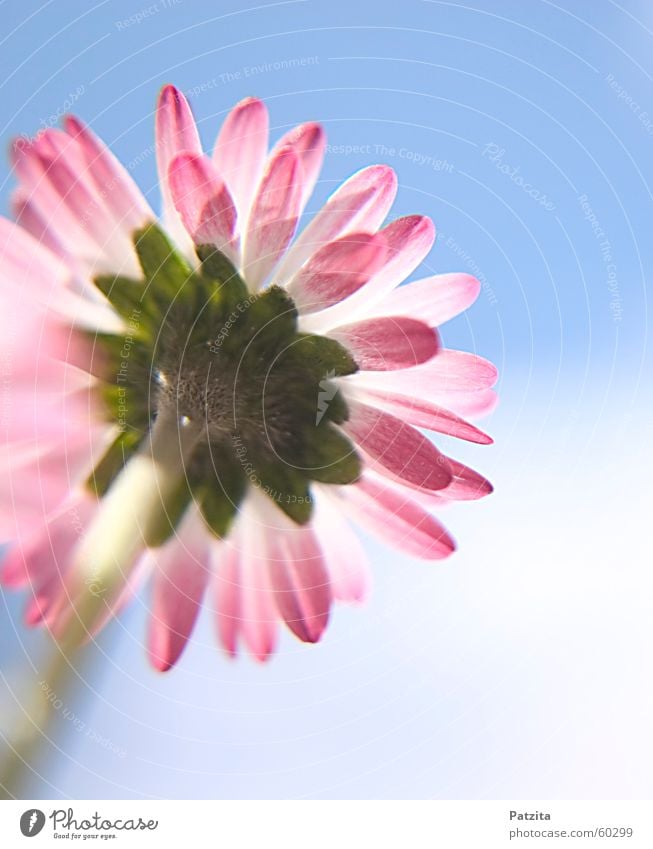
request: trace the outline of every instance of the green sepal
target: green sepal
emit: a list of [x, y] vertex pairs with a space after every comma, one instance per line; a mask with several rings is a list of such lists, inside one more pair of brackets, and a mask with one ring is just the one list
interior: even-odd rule
[[213, 533], [220, 538], [226, 536], [246, 492], [247, 482], [243, 469], [238, 461], [229, 450], [220, 445], [210, 444], [204, 448], [200, 455], [194, 461], [189, 476], [195, 497], [199, 504], [205, 521]]
[[135, 313], [139, 314], [139, 320], [144, 308], [144, 297], [145, 291], [142, 281], [122, 276], [99, 275], [94, 278], [94, 283], [107, 298], [111, 304], [124, 319], [132, 319]]
[[187, 481], [183, 478], [174, 494], [166, 499], [165, 505], [161, 503], [161, 510], [156, 522], [149, 525], [147, 535], [143, 538], [148, 547], [158, 547], [162, 545], [171, 537], [182, 518], [191, 500], [191, 494]]
[[353, 357], [342, 345], [335, 340], [328, 337], [309, 334], [297, 334], [296, 338], [286, 353], [287, 357], [302, 364], [304, 368], [310, 369], [314, 377], [319, 380], [327, 377], [344, 376], [352, 374], [359, 370]]
[[125, 420], [123, 427], [126, 434], [136, 433], [140, 437], [149, 429], [150, 421], [150, 411], [147, 405], [147, 399], [144, 404], [140, 396], [140, 387], [127, 383], [122, 384], [106, 382], [99, 386], [100, 397], [113, 417], [119, 422], [121, 418]]
[[295, 522], [301, 525], [305, 524], [311, 519], [313, 504], [308, 481], [302, 471], [293, 468], [282, 463], [269, 462], [259, 467], [255, 466], [255, 474], [258, 478], [258, 485], [263, 493], [267, 495], [279, 508]]
[[238, 273], [237, 269], [224, 253], [223, 253], [213, 245], [200, 245], [196, 247], [196, 253], [202, 264], [201, 267], [202, 274], [220, 283], [237, 284], [241, 287], [242, 299], [246, 299], [248, 294], [247, 286]]
[[284, 344], [295, 333], [298, 313], [293, 301], [284, 290], [277, 286], [272, 286], [261, 293], [256, 299], [251, 301], [243, 315], [244, 329], [245, 335], [254, 340], [255, 348], [265, 346], [265, 351], [269, 356], [272, 349], [277, 350], [280, 344]]
[[158, 304], [168, 305], [183, 293], [184, 288], [191, 285], [192, 269], [175, 249], [159, 227], [155, 224], [148, 224], [147, 226], [135, 231], [133, 235], [134, 245], [148, 289], [147, 295], [155, 299]]
[[100, 498], [105, 494], [113, 481], [130, 458], [136, 451], [143, 437], [141, 433], [131, 430], [125, 430], [118, 436], [107, 450], [86, 481], [86, 487]]
[[315, 434], [307, 451], [307, 464], [306, 474], [310, 479], [323, 483], [344, 485], [354, 483], [359, 480], [362, 472], [362, 467], [360, 459], [349, 439], [343, 434], [328, 423], [315, 429]]
[[[194, 270], [154, 223], [133, 233], [134, 244], [143, 273], [143, 280], [101, 275], [94, 281], [128, 325], [120, 334], [95, 334], [104, 355], [101, 392], [111, 417], [126, 427], [94, 470], [88, 485], [102, 496], [150, 429], [152, 410], [161, 398], [159, 373], [180, 379], [175, 370], [183, 355], [182, 381], [185, 373], [195, 380], [219, 380], [233, 392], [238, 404], [237, 416], [244, 424], [245, 461], [229, 444], [212, 434], [219, 442], [201, 447], [191, 461], [188, 475], [162, 512], [160, 525], [150, 533], [149, 545], [161, 545], [172, 533], [192, 498], [198, 505], [209, 530], [220, 538], [227, 534], [249, 484], [259, 488], [297, 524], [306, 524], [312, 515], [311, 480], [340, 485], [356, 482], [361, 475], [361, 462], [350, 441], [331, 424], [341, 424], [348, 419], [347, 405], [333, 378], [354, 374], [359, 368], [347, 349], [331, 338], [297, 332], [298, 312], [287, 291], [275, 285], [253, 295], [229, 259], [212, 245], [197, 246], [201, 266]], [[225, 426], [228, 410], [218, 413]], [[321, 392], [329, 396], [322, 411]], [[244, 468], [251, 461], [251, 473]]]
[[322, 420], [330, 421], [336, 424], [342, 424], [349, 419], [349, 411], [345, 400], [341, 392], [337, 390], [333, 397], [326, 402], [326, 408], [322, 416]]
[[234, 519], [246, 490], [246, 483], [244, 479], [238, 492], [228, 496], [222, 489], [204, 486], [200, 493], [200, 509], [205, 522], [212, 533], [219, 538], [226, 537]]

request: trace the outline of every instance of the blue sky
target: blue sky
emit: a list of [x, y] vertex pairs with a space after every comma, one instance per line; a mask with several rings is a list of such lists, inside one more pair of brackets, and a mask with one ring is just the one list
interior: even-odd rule
[[[502, 406], [485, 425], [497, 439], [493, 448], [463, 447], [457, 454], [492, 477], [498, 490], [487, 503], [461, 506], [448, 515], [462, 550], [449, 564], [433, 568], [403, 560], [369, 542], [377, 573], [377, 589], [369, 607], [338, 612], [323, 645], [308, 650], [287, 639], [282, 656], [267, 668], [226, 662], [213, 647], [210, 623], [205, 622], [179, 669], [164, 679], [147, 670], [142, 647], [146, 598], [101, 638], [104, 664], [90, 658], [73, 709], [94, 735], [60, 724], [56, 740], [66, 754], [51, 758], [32, 790], [36, 796], [111, 796], [505, 796], [629, 795], [646, 783], [644, 748], [635, 751], [645, 714], [620, 720], [633, 705], [650, 705], [651, 692], [634, 674], [651, 650], [639, 593], [649, 580], [642, 554], [651, 405], [648, 284], [652, 265], [653, 12], [643, 0], [592, 3], [504, 0], [331, 3], [301, 0], [251, 6], [183, 0], [44, 3], [2, 3], [2, 140], [35, 132], [67, 110], [80, 114], [112, 147], [156, 206], [158, 199], [152, 144], [154, 102], [160, 85], [171, 81], [188, 93], [208, 147], [233, 103], [251, 93], [268, 100], [275, 137], [300, 120], [321, 120], [332, 147], [310, 209], [315, 210], [341, 179], [375, 160], [395, 166], [401, 183], [393, 215], [420, 212], [432, 216], [440, 233], [433, 252], [417, 277], [433, 271], [471, 271], [484, 283], [477, 305], [442, 330], [447, 345], [476, 351], [500, 365]], [[18, 676], [26, 655], [37, 657], [41, 640], [18, 629], [18, 601], [6, 596], [4, 654], [8, 680]], [[622, 695], [601, 691], [594, 676], [618, 679]], [[7, 165], [0, 179], [4, 209], [13, 181]], [[605, 763], [587, 767], [610, 738]]]

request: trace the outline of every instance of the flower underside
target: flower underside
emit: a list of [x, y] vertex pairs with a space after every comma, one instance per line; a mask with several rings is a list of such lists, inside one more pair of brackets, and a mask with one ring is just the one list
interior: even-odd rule
[[[352, 444], [335, 425], [348, 419], [347, 405], [332, 379], [354, 373], [358, 367], [349, 353], [335, 340], [297, 331], [297, 311], [292, 299], [275, 285], [253, 295], [228, 259], [212, 246], [197, 248], [200, 266], [194, 271], [155, 224], [132, 235], [142, 272], [142, 280], [111, 276], [97, 276], [94, 282], [124, 319], [125, 329], [121, 335], [93, 334], [94, 354], [102, 381], [101, 390], [108, 417], [121, 431], [87, 481], [98, 495], [104, 494], [128, 460], [142, 448], [157, 417], [175, 418], [179, 432], [191, 433], [190, 451], [186, 450], [178, 491], [162, 512], [161, 523], [145, 542], [159, 546], [169, 537], [191, 500], [198, 505], [209, 528], [219, 538], [227, 532], [249, 485], [259, 486], [298, 525], [309, 521], [312, 510], [310, 483], [351, 484], [360, 478], [361, 464]], [[321, 391], [330, 399], [328, 405], [316, 415]]]

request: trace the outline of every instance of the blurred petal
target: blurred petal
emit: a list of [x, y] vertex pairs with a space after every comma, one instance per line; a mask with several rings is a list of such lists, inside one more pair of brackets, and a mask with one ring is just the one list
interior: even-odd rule
[[[240, 522], [241, 544], [240, 559], [241, 569], [240, 630], [244, 641], [253, 656], [260, 661], [266, 661], [276, 648], [277, 636], [277, 612], [272, 595], [267, 566], [273, 545], [274, 529], [269, 527], [266, 522], [267, 510], [258, 511], [253, 505], [254, 499], [251, 495], [241, 510]], [[258, 503], [264, 497], [256, 493]]]
[[154, 220], [154, 215], [144, 197], [127, 171], [101, 140], [79, 119], [73, 116], [66, 116], [64, 124], [66, 131], [79, 145], [82, 155], [91, 178], [118, 220], [128, 230], [136, 229], [149, 220]]
[[150, 660], [154, 667], [161, 671], [166, 671], [174, 665], [185, 647], [195, 624], [209, 576], [208, 559], [208, 536], [197, 515], [191, 512], [182, 522], [174, 536], [160, 549], [150, 551], [147, 556], [150, 561], [153, 574], [152, 598], [148, 639], [148, 651]]
[[327, 624], [332, 599], [328, 574], [320, 547], [311, 528], [301, 527], [289, 527], [287, 531], [275, 535], [273, 553], [268, 565], [276, 606], [288, 626], [299, 639], [306, 642], [315, 642], [319, 640]]
[[214, 578], [216, 622], [218, 637], [225, 651], [232, 656], [236, 655], [238, 637], [240, 629], [241, 613], [240, 595], [241, 591], [240, 582], [240, 558], [233, 532], [229, 544], [212, 545], [212, 557]]
[[343, 516], [337, 501], [333, 499], [328, 486], [316, 486], [315, 503], [315, 513], [312, 521], [313, 529], [322, 548], [324, 559], [328, 569], [329, 578], [334, 599], [341, 601], [360, 602], [367, 596], [371, 581], [367, 555], [358, 537]]

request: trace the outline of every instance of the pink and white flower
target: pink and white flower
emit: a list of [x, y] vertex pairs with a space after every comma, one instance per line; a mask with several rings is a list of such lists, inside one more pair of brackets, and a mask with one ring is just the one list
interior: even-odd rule
[[230, 655], [242, 644], [261, 661], [273, 653], [281, 620], [304, 642], [321, 638], [333, 601], [361, 601], [369, 587], [365, 556], [350, 519], [408, 555], [433, 561], [450, 555], [455, 543], [431, 511], [453, 500], [476, 499], [492, 491], [484, 477], [441, 453], [421, 428], [486, 445], [491, 438], [463, 418], [492, 409], [496, 369], [477, 355], [442, 348], [436, 328], [469, 306], [479, 294], [479, 283], [467, 274], [443, 274], [400, 285], [425, 259], [435, 238], [429, 218], [414, 214], [385, 224], [398, 188], [392, 168], [377, 164], [352, 175], [296, 235], [323, 161], [325, 135], [319, 124], [307, 123], [287, 132], [268, 152], [268, 113], [262, 101], [248, 97], [227, 115], [211, 156], [204, 154], [190, 109], [182, 93], [168, 85], [161, 93], [156, 118], [156, 149], [163, 204], [160, 224], [127, 171], [76, 117], [12, 148], [19, 184], [14, 196], [15, 222], [0, 219], [0, 305], [3, 367], [1, 535], [15, 541], [1, 568], [5, 586], [30, 586], [26, 622], [47, 625], [61, 639], [98, 630], [148, 578], [153, 592], [147, 650], [154, 666], [164, 671], [178, 661], [203, 603], [214, 609], [219, 640]]

